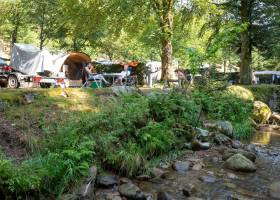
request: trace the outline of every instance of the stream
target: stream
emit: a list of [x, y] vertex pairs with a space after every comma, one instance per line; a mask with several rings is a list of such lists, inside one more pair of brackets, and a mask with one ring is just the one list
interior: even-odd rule
[[[139, 185], [144, 191], [150, 193], [154, 196], [157, 191], [163, 191], [167, 192], [176, 200], [187, 199], [182, 190], [191, 186], [195, 188], [194, 196], [198, 198], [210, 200], [237, 199], [243, 200], [248, 199], [272, 199], [269, 194], [269, 188], [272, 182], [280, 181], [280, 131], [268, 127], [264, 127], [255, 134], [251, 141], [251, 145], [247, 147], [253, 149], [257, 155], [256, 165], [258, 170], [254, 173], [245, 173], [235, 172], [228, 170], [223, 167], [223, 162], [219, 153], [219, 149], [212, 149], [207, 151], [195, 152], [195, 154], [186, 155], [182, 160], [189, 160], [202, 163], [205, 165], [201, 170], [192, 170], [184, 174], [171, 170], [167, 172], [165, 179], [158, 179], [147, 182], [140, 182]], [[209, 180], [201, 180], [201, 177], [208, 177]]]
[[[195, 200], [272, 200], [280, 199], [280, 191], [277, 190], [277, 197], [273, 198], [270, 193], [271, 184], [280, 181], [280, 129], [274, 129], [269, 126], [261, 128], [254, 136], [249, 143], [245, 145], [244, 149], [255, 153], [257, 157], [255, 163], [258, 171], [251, 173], [238, 172], [229, 170], [224, 167], [224, 162], [222, 158], [223, 154], [220, 150], [224, 147], [214, 147], [205, 151], [190, 151], [180, 158], [179, 161], [192, 163], [190, 169], [184, 172], [180, 172], [173, 169], [171, 164], [164, 162], [161, 168], [165, 173], [159, 177], [146, 181], [132, 180], [147, 195], [151, 197], [150, 199], [156, 199], [158, 193], [163, 192], [170, 195], [170, 199], [177, 200], [182, 200], [186, 199]], [[165, 199], [169, 200], [169, 198], [159, 198], [161, 199]], [[99, 190], [99, 194], [104, 193]]]

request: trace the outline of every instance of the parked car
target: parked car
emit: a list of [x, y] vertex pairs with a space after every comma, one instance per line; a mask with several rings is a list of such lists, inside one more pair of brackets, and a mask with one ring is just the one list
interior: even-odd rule
[[18, 86], [18, 82], [16, 77], [12, 74], [12, 67], [7, 64], [4, 60], [0, 59], [0, 87], [9, 87], [16, 88]]

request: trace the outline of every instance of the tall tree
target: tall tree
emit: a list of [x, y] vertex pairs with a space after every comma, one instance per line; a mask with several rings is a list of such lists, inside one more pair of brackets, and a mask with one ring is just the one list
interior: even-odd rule
[[[239, 36], [238, 41], [240, 61], [239, 63], [240, 69], [240, 79], [242, 84], [251, 84], [252, 78], [252, 53], [255, 48], [261, 55], [262, 55], [268, 58], [271, 57], [273, 48], [276, 44], [276, 41], [280, 39], [280, 35], [276, 34], [279, 26], [277, 22], [277, 16], [279, 16], [279, 1], [265, 0], [226, 0], [221, 2], [215, 3], [225, 11], [223, 17], [221, 18], [222, 24], [231, 24], [233, 23], [242, 28], [239, 32]], [[236, 41], [233, 41], [232, 45], [236, 45]]]
[[46, 44], [47, 39], [51, 37], [50, 36], [54, 31], [55, 26], [58, 18], [59, 2], [58, 0], [43, 0], [45, 1], [39, 0], [31, 0], [33, 1], [25, 0], [21, 0], [24, 4], [29, 16], [31, 21], [30, 21], [35, 27], [38, 31], [39, 46], [41, 50]]
[[0, 24], [2, 34], [2, 38], [4, 35], [4, 38], [6, 33], [10, 39], [11, 46], [18, 41], [18, 35], [20, 30], [27, 22], [27, 14], [23, 4], [21, 0], [9, 1], [5, 0], [1, 0], [0, 3], [0, 13], [1, 23], [3, 23], [4, 24]]
[[161, 51], [162, 73], [162, 80], [172, 79], [173, 70], [172, 63], [172, 54], [173, 50], [172, 47], [173, 25], [173, 15], [174, 10], [175, 0], [154, 0], [150, 2], [152, 6], [157, 15], [158, 20], [161, 32], [160, 38], [161, 42]]
[[253, 5], [255, 0], [241, 0], [240, 11], [241, 24], [245, 26], [245, 29], [241, 32], [241, 36], [240, 38], [241, 42], [240, 63], [240, 80], [242, 84], [246, 84], [247, 85], [252, 83], [252, 66], [251, 68], [252, 60], [252, 35], [251, 37], [252, 30], [251, 32], [252, 24], [252, 17]]

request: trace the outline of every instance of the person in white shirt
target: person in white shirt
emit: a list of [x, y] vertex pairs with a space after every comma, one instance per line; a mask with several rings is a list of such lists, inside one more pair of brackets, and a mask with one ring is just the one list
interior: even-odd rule
[[117, 78], [115, 82], [115, 84], [123, 85], [122, 84], [123, 79], [131, 74], [131, 73], [128, 68], [129, 68], [129, 65], [128, 64], [124, 64], [124, 68], [123, 71], [121, 71], [119, 76]]

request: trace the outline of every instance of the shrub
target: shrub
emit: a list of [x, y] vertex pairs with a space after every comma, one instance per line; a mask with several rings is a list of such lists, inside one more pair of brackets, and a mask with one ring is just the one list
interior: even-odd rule
[[193, 95], [193, 99], [198, 103], [196, 104], [201, 104], [203, 112], [207, 114], [210, 119], [217, 120], [225, 120], [229, 121], [233, 123], [235, 137], [240, 138], [247, 137], [251, 134], [253, 130], [252, 125], [250, 120], [253, 110], [253, 102], [249, 100], [245, 100], [238, 97], [227, 91], [215, 91], [211, 92], [199, 91], [194, 91]]
[[139, 144], [142, 148], [145, 155], [149, 158], [160, 155], [167, 152], [173, 147], [176, 142], [176, 137], [171, 128], [167, 127], [160, 123], [154, 122], [150, 122], [147, 126], [141, 129], [137, 132], [137, 140]]

